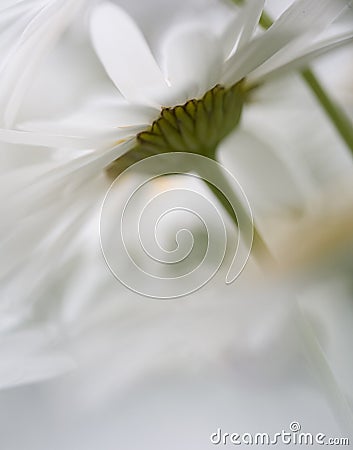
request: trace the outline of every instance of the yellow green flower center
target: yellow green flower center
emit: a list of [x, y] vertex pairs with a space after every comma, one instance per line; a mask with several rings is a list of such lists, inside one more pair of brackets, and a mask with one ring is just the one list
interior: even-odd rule
[[214, 158], [218, 144], [230, 133], [235, 129], [239, 122], [245, 98], [247, 93], [242, 81], [229, 88], [218, 85], [208, 91], [201, 99], [188, 101], [184, 104], [169, 108], [163, 108], [159, 118], [146, 130], [137, 135], [137, 145], [127, 153], [112, 163], [108, 170], [111, 175], [115, 177], [132, 164], [154, 154], [170, 152], [191, 152]]

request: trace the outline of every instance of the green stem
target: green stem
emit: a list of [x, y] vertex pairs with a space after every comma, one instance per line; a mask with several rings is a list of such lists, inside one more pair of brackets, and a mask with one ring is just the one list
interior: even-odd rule
[[311, 70], [306, 69], [301, 72], [303, 78], [312, 91], [330, 119], [343, 140], [346, 144], [353, 156], [353, 124], [340, 106], [329, 96], [320, 83], [317, 78]]

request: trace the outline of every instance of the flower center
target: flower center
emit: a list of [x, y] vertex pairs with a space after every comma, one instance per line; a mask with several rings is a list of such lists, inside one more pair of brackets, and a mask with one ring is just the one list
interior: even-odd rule
[[191, 152], [214, 158], [218, 144], [238, 125], [241, 115], [243, 105], [247, 93], [242, 81], [228, 88], [218, 85], [207, 92], [201, 99], [188, 101], [184, 104], [171, 108], [163, 108], [159, 118], [146, 130], [136, 136], [137, 144], [133, 149], [115, 161], [109, 166], [108, 171], [114, 178], [134, 163], [154, 154], [170, 152]]

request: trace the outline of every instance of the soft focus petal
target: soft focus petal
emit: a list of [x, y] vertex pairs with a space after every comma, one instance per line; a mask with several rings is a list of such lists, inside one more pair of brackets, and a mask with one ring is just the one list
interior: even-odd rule
[[320, 40], [307, 47], [305, 50], [297, 47], [297, 56], [295, 56], [295, 52], [288, 53], [285, 48], [279, 52], [257, 69], [251, 73], [248, 79], [251, 82], [264, 82], [267, 78], [276, 76], [286, 72], [295, 70], [306, 65], [315, 58], [320, 56], [334, 49], [350, 43], [353, 41], [353, 31], [349, 31], [326, 39]]
[[126, 130], [121, 131], [117, 129], [106, 133], [101, 132], [96, 135], [84, 136], [57, 134], [45, 131], [45, 132], [36, 131], [30, 128], [25, 131], [0, 129], [0, 139], [4, 142], [15, 144], [20, 144], [41, 146], [58, 148], [60, 147], [76, 149], [82, 149], [89, 150], [105, 146], [111, 144], [120, 139], [124, 139], [129, 136], [134, 136], [136, 128], [134, 128], [130, 131]]
[[275, 149], [278, 156], [293, 173], [304, 195], [305, 202], [310, 209], [313, 198], [320, 196], [324, 186], [334, 185], [343, 178], [351, 176], [353, 165], [352, 159], [344, 143], [340, 138], [324, 112], [319, 105], [299, 75], [277, 79], [265, 84], [253, 94], [251, 105], [244, 109], [243, 120], [243, 128], [254, 133], [271, 148]]
[[141, 32], [129, 16], [121, 9], [111, 3], [106, 2], [96, 7], [91, 16], [91, 36], [96, 51], [109, 76], [127, 100], [139, 103], [146, 101], [155, 104], [154, 94], [167, 88], [166, 82]]
[[253, 34], [258, 23], [264, 6], [265, 0], [248, 0], [240, 11], [230, 23], [221, 37], [225, 55], [228, 57], [234, 52], [235, 48], [240, 48], [249, 41]]
[[133, 137], [139, 132], [145, 129], [146, 125], [139, 125], [122, 127], [114, 126], [95, 129], [90, 126], [89, 122], [72, 123], [65, 118], [62, 122], [44, 121], [28, 122], [20, 125], [21, 129], [19, 130], [0, 129], [0, 139], [4, 142], [15, 144], [19, 144], [61, 148], [83, 149], [88, 150], [110, 146], [111, 147], [115, 146], [117, 142]]
[[159, 113], [157, 109], [146, 106], [130, 104], [128, 102], [102, 97], [98, 97], [90, 100], [74, 113], [48, 120], [37, 120], [22, 122], [18, 124], [18, 129], [37, 132], [49, 132], [55, 134], [92, 136], [106, 132], [110, 132], [122, 128], [136, 128], [136, 130], [146, 128], [158, 117]]
[[32, 78], [35, 70], [38, 63], [51, 48], [60, 35], [65, 29], [82, 3], [82, 0], [75, 2], [68, 0], [61, 1], [48, 2], [44, 5], [37, 2], [34, 3], [37, 9], [35, 14], [23, 31], [10, 52], [2, 62], [0, 70], [0, 107], [3, 112], [2, 120], [6, 126], [11, 126], [14, 122], [23, 97]]
[[232, 134], [220, 147], [222, 163], [232, 171], [247, 194], [250, 203], [260, 216], [262, 215], [275, 214], [281, 212], [290, 215], [297, 215], [303, 207], [304, 197], [301, 184], [295, 173], [289, 166], [287, 161], [283, 159], [277, 153], [276, 142], [268, 142], [255, 133], [250, 130], [242, 129]]
[[180, 96], [174, 103], [181, 103], [192, 98], [197, 98], [203, 95], [206, 91], [214, 86], [219, 80], [221, 65], [223, 58], [222, 50], [214, 37], [204, 30], [182, 26], [174, 29], [172, 34], [167, 37], [164, 50], [164, 59], [167, 78], [171, 85], [172, 89], [172, 95]]
[[[130, 149], [134, 142], [128, 142], [115, 148], [91, 153], [64, 163], [52, 162], [51, 166], [45, 168], [34, 166], [27, 175], [27, 181], [22, 183], [21, 170], [13, 171], [6, 177], [0, 178], [6, 189], [1, 189], [2, 200], [1, 215], [7, 219], [1, 222], [1, 254], [6, 256], [1, 261], [1, 301], [0, 307], [11, 317], [16, 310], [25, 316], [27, 309], [38, 301], [38, 295], [46, 284], [55, 278], [56, 273], [61, 273], [71, 259], [75, 257], [81, 245], [85, 245], [85, 236], [83, 232], [87, 221], [100, 207], [106, 192], [111, 182], [103, 171], [104, 167]], [[19, 276], [24, 284], [17, 283]], [[9, 191], [9, 183], [14, 187]], [[22, 291], [25, 284], [26, 294]]]
[[[319, 34], [341, 13], [348, 2], [325, 0], [298, 0], [282, 14], [282, 16], [275, 22], [273, 26], [262, 35], [255, 39], [248, 45], [234, 55], [227, 61], [223, 77], [223, 81], [227, 83], [235, 83], [253, 71], [281, 49], [298, 38], [303, 38], [303, 33], [308, 33], [308, 37], [312, 38], [313, 33]], [[310, 41], [308, 38], [308, 44], [310, 45]]]

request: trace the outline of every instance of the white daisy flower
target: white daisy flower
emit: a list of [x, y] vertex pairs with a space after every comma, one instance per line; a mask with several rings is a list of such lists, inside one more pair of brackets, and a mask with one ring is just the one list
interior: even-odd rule
[[[119, 173], [123, 168], [144, 156], [163, 151], [189, 151], [213, 156], [219, 143], [238, 126], [243, 106], [252, 88], [265, 80], [301, 66], [315, 56], [351, 40], [353, 32], [339, 33], [325, 38], [325, 30], [343, 10], [345, 4], [327, 0], [298, 0], [284, 13], [268, 31], [257, 35], [256, 30], [264, 1], [249, 1], [219, 35], [211, 33], [200, 24], [185, 25], [172, 29], [165, 40], [161, 67], [156, 61], [142, 34], [131, 19], [122, 9], [110, 3], [98, 4], [91, 13], [90, 30], [94, 47], [107, 73], [123, 97], [99, 98], [83, 109], [60, 120], [18, 122], [16, 118], [26, 83], [14, 86], [10, 85], [24, 69], [22, 65], [10, 65], [16, 56], [21, 63], [43, 41], [44, 30], [56, 26], [62, 31], [74, 13], [60, 15], [67, 2], [51, 2], [59, 10], [50, 14], [50, 20], [32, 24], [27, 30], [31, 45], [22, 40], [2, 68], [0, 80], [6, 96], [2, 104], [2, 124], [0, 138], [5, 143], [48, 148], [48, 158], [36, 165], [16, 166], [16, 170], [1, 177], [2, 193], [9, 203], [4, 208], [2, 253], [8, 256], [1, 262], [4, 285], [1, 305], [5, 322], [14, 315], [23, 322], [32, 318], [32, 305], [37, 302], [45, 311], [49, 290], [57, 288], [50, 284], [51, 274], [60, 268], [62, 277], [69, 277], [80, 247], [87, 245], [85, 224], [93, 209], [98, 206], [110, 183], [105, 173]], [[66, 360], [56, 371], [61, 372], [69, 364]]]
[[[148, 154], [166, 151], [188, 151], [210, 155], [214, 154], [220, 141], [238, 125], [242, 108], [251, 87], [279, 74], [304, 65], [314, 57], [352, 40], [353, 30], [327, 36], [326, 29], [342, 12], [349, 2], [335, 2], [331, 0], [298, 0], [283, 13], [270, 29], [260, 35], [254, 34], [264, 6], [263, 0], [252, 0], [247, 3], [220, 35], [215, 35], [200, 24], [191, 23], [173, 28], [166, 37], [163, 47], [162, 69], [157, 63], [141, 32], [131, 18], [120, 7], [108, 2], [100, 4], [93, 9], [90, 20], [90, 27], [93, 45], [107, 73], [126, 101], [116, 102], [109, 100], [90, 105], [90, 111], [81, 111], [60, 121], [18, 123], [15, 129], [0, 129], [0, 139], [7, 142], [50, 147], [70, 147], [96, 151], [81, 161], [84, 166], [88, 158], [103, 167], [133, 149], [124, 161], [119, 161], [119, 171], [132, 162]], [[11, 123], [16, 102], [12, 100], [5, 111], [5, 123]], [[4, 74], [13, 74], [5, 64]], [[11, 86], [5, 84], [7, 92], [12, 92]], [[101, 116], [101, 121], [97, 120], [97, 111]]]
[[[347, 2], [300, 0], [294, 3], [275, 23], [269, 30], [258, 36], [254, 35], [264, 4], [261, 0], [249, 2], [218, 37], [199, 25], [184, 25], [171, 30], [164, 43], [163, 72], [158, 65], [142, 34], [128, 15], [118, 7], [110, 3], [99, 4], [91, 13], [90, 24], [93, 44], [108, 74], [126, 100], [99, 98], [82, 110], [59, 120], [19, 123], [13, 128], [0, 128], [0, 139], [8, 143], [59, 148], [43, 165], [17, 171], [17, 176], [13, 174], [2, 177], [4, 195], [15, 194], [7, 211], [8, 225], [2, 224], [9, 233], [6, 246], [14, 239], [18, 243], [19, 230], [15, 231], [13, 225], [15, 219], [20, 229], [37, 226], [29, 224], [28, 216], [42, 215], [55, 196], [57, 204], [46, 220], [41, 219], [42, 226], [60, 218], [60, 212], [76, 199], [81, 208], [90, 204], [85, 192], [92, 189], [94, 178], [103, 179], [107, 167], [114, 175], [135, 161], [147, 155], [165, 151], [189, 151], [214, 156], [218, 144], [238, 125], [242, 109], [250, 88], [263, 80], [304, 63], [313, 57], [352, 39], [352, 30], [325, 38], [324, 31], [342, 11]], [[67, 2], [53, 2], [48, 22], [40, 22], [41, 10], [26, 29], [2, 70], [1, 82], [6, 96], [13, 91], [18, 100], [5, 102], [3, 121], [5, 125], [12, 122], [24, 88], [14, 89], [7, 82], [17, 80], [23, 69], [12, 62], [18, 60], [23, 64], [23, 59], [28, 56], [49, 25], [62, 29], [64, 23], [61, 15]], [[38, 241], [26, 242], [19, 252], [11, 251], [11, 258], [6, 263], [5, 274], [14, 269], [29, 249], [37, 245]], [[56, 197], [63, 189], [71, 191], [70, 198]], [[74, 12], [70, 9], [64, 20], [66, 25]]]

